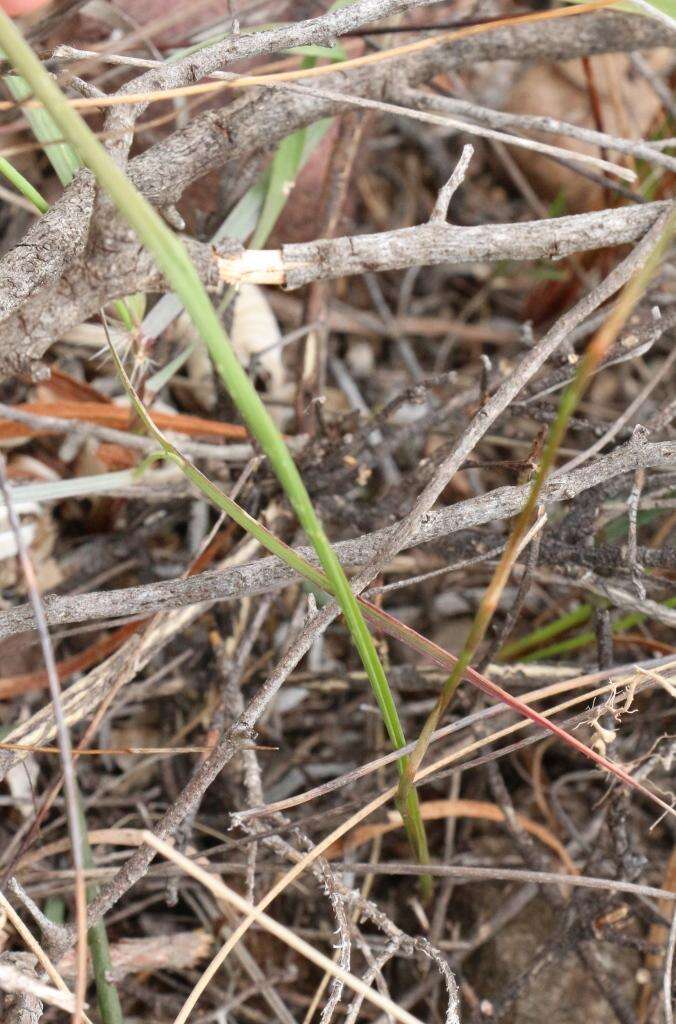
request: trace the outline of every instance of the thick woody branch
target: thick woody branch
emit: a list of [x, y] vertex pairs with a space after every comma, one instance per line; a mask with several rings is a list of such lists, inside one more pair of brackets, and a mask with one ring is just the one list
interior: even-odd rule
[[[194, 577], [84, 595], [46, 597], [44, 603], [48, 624], [55, 625], [132, 615], [146, 615], [212, 600], [228, 600], [274, 590], [298, 578], [292, 571], [276, 558], [268, 557], [250, 564], [220, 572], [208, 572]], [[584, 491], [639, 468], [672, 469], [676, 463], [676, 442], [646, 443], [634, 440], [610, 454], [574, 472], [551, 479], [544, 492], [543, 499], [546, 503], [571, 500]], [[452, 534], [517, 514], [527, 498], [529, 485], [500, 488], [482, 496], [465, 500], [447, 508], [431, 512], [407, 541], [406, 548], [434, 541]], [[397, 525], [350, 540], [337, 543], [334, 548], [343, 565], [353, 567], [366, 564], [379, 551], [390, 536], [397, 533]], [[29, 604], [0, 613], [0, 639], [35, 627]], [[316, 565], [316, 559], [311, 548], [300, 548], [299, 553]]]
[[221, 278], [230, 284], [251, 283], [278, 284], [292, 290], [320, 279], [336, 278], [368, 272], [381, 272], [420, 266], [511, 260], [560, 259], [571, 254], [633, 242], [641, 237], [670, 206], [666, 201], [633, 207], [605, 210], [592, 213], [523, 223], [462, 227], [434, 220], [419, 226], [368, 235], [352, 236], [284, 246], [281, 250], [249, 251], [218, 257]]
[[[210, 246], [184, 239], [200, 276], [208, 288], [216, 290], [224, 280], [229, 284], [256, 283], [296, 288], [313, 281], [336, 278], [371, 271], [383, 271], [434, 264], [465, 264], [477, 261], [559, 259], [570, 254], [629, 243], [640, 239], [670, 204], [661, 202], [527, 223], [461, 227], [437, 221], [407, 229], [285, 246], [280, 250], [245, 250], [233, 243], [228, 251], [215, 253]], [[22, 336], [13, 328], [0, 328], [0, 370], [7, 372], [29, 372], [59, 334], [91, 317], [107, 302], [135, 291], [160, 292], [168, 287], [152, 259], [139, 245], [128, 246], [118, 251], [99, 246], [84, 259], [77, 259], [39, 303], [28, 303], [21, 315]]]
[[[285, 246], [280, 250], [245, 250], [233, 245], [230, 252], [214, 254], [209, 246], [186, 239], [186, 244], [203, 281], [210, 289], [218, 289], [219, 282], [281, 285], [290, 290], [321, 279], [331, 279], [372, 271], [387, 271], [416, 266], [546, 258], [556, 260], [571, 254], [638, 241], [668, 207], [666, 201], [639, 206], [525, 223], [461, 227], [434, 221], [413, 228]], [[6, 358], [5, 365], [14, 372], [24, 370], [47, 350], [56, 334], [89, 318], [106, 302], [136, 290], [149, 292], [166, 290], [166, 283], [148, 254], [139, 246], [129, 246], [118, 252], [98, 251], [76, 261], [42, 303], [28, 305], [21, 320], [27, 336], [12, 363]]]
[[0, 261], [0, 324], [12, 321], [12, 317], [29, 300], [35, 303], [45, 296], [43, 289], [57, 280], [67, 266], [84, 251], [94, 196], [94, 181], [89, 173], [81, 172], [56, 206], [36, 221], [19, 244]]
[[[558, 21], [508, 26], [453, 40], [446, 40], [426, 50], [323, 76], [318, 84], [321, 90], [396, 101], [404, 84], [418, 85], [443, 72], [475, 65], [478, 61], [513, 60], [550, 61], [565, 60], [605, 52], [621, 52], [676, 44], [676, 35], [648, 18], [602, 11]], [[135, 184], [156, 204], [176, 203], [187, 186], [209, 171], [248, 154], [266, 152], [275, 147], [286, 135], [323, 117], [339, 113], [350, 105], [344, 101], [313, 94], [311, 87], [303, 92], [271, 87], [243, 97], [221, 110], [205, 112], [166, 140], [147, 150], [130, 163], [130, 174]]]
[[[265, 31], [243, 34], [235, 34], [225, 40], [191, 54], [182, 60], [169, 62], [149, 61], [149, 70], [124, 85], [120, 93], [136, 94], [176, 88], [193, 84], [235, 61], [251, 58], [297, 46], [327, 42], [367, 24], [422, 6], [433, 5], [441, 0], [358, 0], [348, 7], [328, 12], [321, 16]], [[105, 121], [105, 134], [109, 136], [106, 145], [112, 155], [122, 166], [126, 161], [133, 139], [133, 127], [148, 106], [148, 102], [138, 102], [133, 105], [124, 105], [111, 108]], [[62, 61], [78, 54], [67, 47], [55, 52], [55, 58]]]
[[[57, 282], [37, 299], [28, 302], [18, 314], [0, 327], [0, 373], [39, 376], [39, 361], [54, 341], [70, 328], [85, 321], [111, 300], [139, 291], [158, 292], [167, 290], [166, 282], [148, 253], [138, 244], [129, 244], [119, 249], [111, 248], [100, 237], [85, 254], [74, 259]], [[219, 270], [210, 247], [186, 239], [185, 244], [202, 279], [209, 289], [217, 289], [219, 282]]]
[[[41, 368], [34, 365], [54, 337], [53, 308], [60, 308], [63, 315], [61, 326], [76, 324], [84, 290], [81, 283], [92, 275], [83, 275], [78, 264], [71, 275], [75, 290], [67, 280], [54, 290], [62, 275], [84, 251], [90, 231], [90, 223], [94, 209], [95, 189], [92, 176], [83, 171], [46, 215], [36, 222], [20, 245], [0, 261], [0, 325], [7, 323], [7, 343], [0, 332], [0, 369], [7, 372], [39, 376]], [[323, 42], [372, 22], [438, 0], [359, 0], [350, 7], [288, 26], [248, 35], [237, 35], [177, 62], [141, 62], [150, 69], [124, 87], [122, 92], [149, 91], [191, 84], [231, 62], [302, 44]], [[113, 136], [106, 143], [118, 163], [124, 163], [132, 138], [131, 129], [147, 105], [113, 107], [106, 121], [106, 133]], [[110, 221], [117, 219], [105, 198], [99, 201], [96, 212], [100, 215], [102, 231], [94, 230], [90, 236], [104, 238], [110, 235]], [[62, 63], [80, 56], [69, 47], [63, 47], [54, 54], [57, 61]], [[96, 307], [97, 293], [92, 292], [85, 317]], [[41, 340], [46, 328], [45, 345]]]
[[[0, 373], [40, 373], [40, 357], [63, 331], [90, 316], [102, 302], [129, 291], [157, 288], [157, 278], [133, 245], [129, 251], [107, 252], [104, 259], [86, 249], [86, 242], [106, 236], [90, 223], [94, 187], [85, 173], [76, 180], [45, 217], [33, 227], [22, 244], [0, 262]], [[638, 50], [676, 42], [676, 35], [648, 18], [602, 11], [559, 21], [516, 25], [439, 43], [426, 50], [323, 76], [321, 89], [380, 99], [400, 95], [403, 83], [415, 85], [429, 80], [441, 71], [501, 59], [559, 60], [605, 52]], [[161, 207], [176, 202], [191, 182], [220, 166], [272, 150], [284, 136], [323, 117], [344, 110], [350, 102], [305, 90], [285, 90], [282, 85], [249, 92], [222, 110], [209, 111], [129, 163], [129, 176], [146, 197]], [[117, 260], [127, 268], [117, 279], [110, 272]], [[87, 291], [87, 283], [93, 279], [99, 285]], [[130, 284], [136, 262], [138, 277]], [[391, 265], [410, 266], [414, 260]], [[238, 43], [237, 56], [246, 56]], [[206, 64], [198, 73], [209, 73]], [[349, 267], [349, 253], [342, 260]]]
[[134, 58], [120, 58], [115, 55], [96, 54], [91, 51], [80, 51], [69, 46], [60, 46], [53, 55], [60, 64], [94, 56], [105, 62], [127, 64], [152, 70], [152, 76], [143, 76], [134, 80], [134, 92], [168, 87], [196, 82], [235, 62], [249, 59], [303, 45], [330, 44], [337, 38], [369, 24], [422, 7], [437, 4], [442, 0], [357, 0], [349, 6], [330, 10], [326, 14], [270, 29], [246, 33], [234, 33], [225, 39], [171, 63]]

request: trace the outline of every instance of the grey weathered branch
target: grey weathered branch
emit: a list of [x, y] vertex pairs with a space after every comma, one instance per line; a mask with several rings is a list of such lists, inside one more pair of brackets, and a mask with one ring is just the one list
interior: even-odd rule
[[[562, 344], [568, 334], [627, 282], [647, 260], [663, 230], [668, 215], [664, 213], [625, 259], [591, 292], [560, 318], [540, 342], [526, 353], [515, 369], [484, 402], [454, 443], [416, 499], [408, 513], [386, 537], [382, 547], [350, 583], [355, 593], [363, 591], [399, 551], [403, 550], [422, 524], [426, 522], [442, 492], [490, 426], [544, 363]], [[297, 637], [290, 643], [280, 661], [252, 700], [239, 724], [245, 729], [252, 729], [264, 709], [314, 642], [338, 615], [338, 606], [332, 601], [309, 619]]]
[[[313, 281], [373, 271], [386, 271], [420, 265], [453, 264], [504, 260], [559, 259], [574, 253], [638, 241], [668, 207], [665, 201], [566, 217], [521, 223], [461, 227], [436, 221], [406, 229], [285, 246], [280, 250], [245, 250], [232, 245], [229, 252], [214, 253], [210, 246], [184, 239], [202, 279], [210, 289], [217, 289], [221, 282], [278, 284], [292, 290]], [[30, 302], [23, 311], [19, 328], [13, 319], [11, 330], [0, 328], [0, 371], [27, 372], [61, 333], [96, 314], [100, 307], [113, 299], [138, 291], [166, 291], [167, 285], [152, 259], [142, 247], [129, 245], [111, 254], [104, 246], [73, 262], [58, 284], [40, 304]]]
[[[48, 624], [55, 625], [132, 615], [145, 615], [213, 600], [229, 600], [277, 589], [296, 579], [296, 575], [277, 558], [270, 557], [222, 572], [208, 572], [193, 577], [116, 590], [69, 596], [45, 597], [44, 603]], [[640, 467], [661, 469], [676, 468], [676, 442], [642, 443], [633, 441], [605, 457], [573, 473], [551, 479], [544, 493], [545, 503], [572, 499], [582, 492]], [[428, 514], [425, 520], [406, 542], [407, 548], [437, 540], [451, 534], [515, 515], [525, 502], [530, 487], [505, 487]], [[365, 564], [378, 552], [389, 537], [396, 534], [398, 527], [394, 526], [334, 545], [336, 552], [344, 565], [353, 567]], [[0, 613], [0, 638], [35, 628], [29, 604]], [[316, 565], [316, 559], [311, 548], [300, 548], [299, 553]]]
[[188, 84], [196, 82], [233, 63], [303, 45], [331, 45], [336, 38], [369, 24], [425, 6], [432, 6], [442, 0], [357, 0], [349, 6], [329, 11], [320, 16], [262, 31], [234, 33], [225, 39], [191, 54], [167, 66], [166, 62], [101, 54], [91, 51], [81, 51], [69, 46], [59, 46], [54, 53], [54, 58], [61, 64], [84, 58], [94, 58], [105, 62], [127, 64], [161, 72], [153, 78], [134, 79], [134, 91], [140, 91], [153, 83], [153, 88], [167, 88], [171, 85]]
[[[24, 994], [31, 997], [35, 1002], [40, 1001], [49, 1003], [69, 1013], [73, 1013], [75, 1008], [75, 999], [70, 993], [65, 993], [40, 981], [33, 975], [28, 974], [16, 967], [5, 958], [0, 963], [0, 988], [8, 993]], [[32, 1009], [30, 1013], [35, 1014], [36, 1009]]]
[[[41, 356], [63, 331], [91, 315], [101, 303], [123, 293], [164, 287], [137, 246], [120, 244], [120, 251], [95, 252], [101, 237], [96, 224], [90, 225], [93, 187], [87, 174], [80, 175], [45, 217], [33, 227], [22, 244], [0, 262], [0, 373], [39, 372]], [[405, 81], [414, 87], [443, 70], [456, 69], [483, 61], [506, 59], [559, 60], [605, 52], [637, 50], [670, 43], [668, 31], [648, 18], [599, 11], [559, 21], [512, 25], [452, 40], [444, 39], [425, 50], [322, 76], [322, 89], [381, 99], [395, 97]], [[222, 110], [208, 111], [128, 163], [130, 177], [145, 196], [160, 207], [175, 203], [189, 184], [212, 169], [269, 151], [286, 135], [319, 119], [345, 109], [346, 101], [313, 94], [311, 89], [284, 89], [283, 85], [254, 89]], [[257, 33], [247, 42], [245, 46], [262, 46]], [[379, 6], [372, 0], [361, 8], [362, 14]], [[203, 64], [198, 74], [208, 74], [211, 65]], [[237, 56], [249, 55], [237, 42]], [[290, 45], [276, 36], [276, 45]], [[83, 245], [89, 237], [93, 252]]]
[[[86, 252], [72, 253], [70, 263], [54, 284], [35, 295], [30, 294], [22, 306], [0, 326], [0, 374], [35, 374], [36, 364], [54, 341], [70, 328], [86, 320], [112, 299], [142, 291], [161, 291], [166, 289], [166, 284], [149, 253], [135, 242], [111, 251], [99, 237]], [[185, 239], [186, 245], [202, 279], [209, 288], [216, 289], [219, 284], [218, 268], [208, 247]], [[58, 249], [58, 239], [51, 238], [47, 250]], [[0, 297], [4, 294], [0, 286]]]
[[310, 243], [286, 245], [280, 250], [261, 251], [251, 250], [219, 258], [219, 267], [222, 278], [232, 284], [252, 282], [284, 285], [288, 289], [295, 289], [316, 280], [334, 278], [375, 271], [379, 272], [440, 264], [461, 264], [502, 260], [560, 259], [572, 254], [637, 241], [669, 207], [668, 201], [638, 206], [522, 223], [481, 225], [476, 227], [461, 227], [436, 220], [414, 227], [373, 234], [318, 240]]
[[[263, 55], [301, 45], [325, 43], [367, 24], [422, 6], [433, 5], [441, 0], [357, 0], [347, 7], [329, 11], [324, 15], [264, 31], [233, 35], [225, 40], [199, 50], [178, 61], [145, 61], [148, 71], [122, 86], [120, 94], [136, 94], [178, 88], [195, 83], [233, 62]], [[113, 158], [121, 165], [125, 165], [133, 139], [133, 127], [148, 105], [147, 101], [112, 107], [107, 114], [104, 131], [107, 138], [106, 145]], [[77, 52], [66, 46], [55, 51], [54, 57], [62, 62], [77, 56]], [[100, 212], [105, 213], [110, 207], [105, 197]]]
[[[90, 174], [82, 172], [50, 211], [32, 227], [20, 245], [0, 262], [0, 371], [36, 375], [35, 363], [55, 336], [54, 309], [61, 310], [62, 324], [69, 326], [87, 317], [99, 304], [91, 275], [84, 274], [90, 261], [77, 259], [83, 254], [89, 233], [95, 198], [95, 186]], [[288, 26], [248, 35], [237, 35], [175, 63], [141, 62], [150, 70], [122, 88], [122, 92], [164, 89], [191, 84], [233, 61], [264, 54], [296, 45], [323, 42], [369, 23], [436, 0], [358, 0], [349, 7]], [[114, 158], [123, 165], [132, 139], [131, 129], [147, 104], [113, 107], [106, 120], [107, 145]], [[92, 238], [107, 238], [115, 218], [109, 202], [99, 199], [96, 212], [101, 216], [103, 231], [92, 230]], [[58, 62], [82, 56], [67, 46], [54, 53]], [[62, 273], [75, 262], [71, 279], [59, 284]], [[83, 316], [80, 299], [83, 293], [90, 297]], [[47, 346], [38, 339], [46, 333]], [[7, 321], [6, 338], [2, 325]], [[105, 301], [111, 296], [98, 296]]]
[[407, 88], [401, 98], [417, 108], [460, 116], [496, 129], [515, 129], [519, 131], [540, 132], [557, 136], [565, 136], [600, 147], [627, 154], [674, 171], [676, 170], [676, 159], [648, 143], [638, 140], [621, 138], [546, 116], [524, 115], [490, 109], [455, 97], [443, 96], [435, 92]]
[[25, 952], [4, 952], [0, 957], [0, 966], [12, 968], [18, 974], [12, 976], [14, 983], [18, 978], [22, 980], [21, 987], [17, 986], [4, 998], [4, 1024], [39, 1024], [44, 1009], [42, 1001], [32, 990], [33, 982], [38, 980], [35, 968], [38, 959], [32, 954]]
[[[645, 17], [599, 12], [563, 20], [501, 27], [480, 34], [445, 40], [425, 50], [322, 76], [320, 83], [321, 90], [396, 101], [404, 83], [414, 86], [429, 80], [439, 73], [473, 65], [478, 62], [507, 59], [541, 61], [563, 60], [605, 52], [640, 50], [676, 43], [676, 36]], [[313, 94], [311, 88], [300, 92], [270, 86], [238, 99], [224, 109], [203, 113], [166, 140], [153, 146], [130, 163], [130, 177], [149, 199], [158, 204], [175, 203], [192, 181], [220, 166], [249, 154], [271, 151], [286, 135], [312, 122], [345, 109], [346, 102]]]
[[0, 339], [4, 337], [6, 324], [9, 332], [7, 341], [0, 340], [0, 367], [7, 348], [17, 364], [17, 369], [21, 369], [21, 342], [28, 339], [29, 332], [20, 317], [23, 309], [28, 303], [35, 317], [38, 311], [51, 298], [51, 290], [66, 268], [84, 252], [95, 193], [94, 180], [88, 172], [80, 172], [57, 205], [34, 223], [20, 243], [0, 261]]

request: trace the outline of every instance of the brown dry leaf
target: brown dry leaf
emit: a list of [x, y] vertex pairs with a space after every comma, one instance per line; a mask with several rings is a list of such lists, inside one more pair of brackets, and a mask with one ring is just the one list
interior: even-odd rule
[[[156, 973], [161, 970], [180, 971], [193, 969], [208, 957], [212, 948], [212, 936], [202, 928], [194, 930], [133, 939], [124, 939], [111, 944], [110, 951], [112, 966], [110, 973], [112, 982], [118, 982], [129, 974], [140, 974], [146, 972]], [[59, 963], [59, 969], [65, 979], [71, 981], [75, 976], [75, 951], [71, 949]], [[91, 974], [91, 963], [89, 969]]]
[[[126, 399], [120, 398], [119, 403], [77, 402], [60, 401], [53, 403], [20, 403], [16, 407], [24, 412], [62, 419], [74, 419], [120, 430], [131, 430], [136, 428], [137, 420]], [[155, 401], [149, 412], [159, 430], [174, 431], [191, 436], [242, 442], [248, 439], [247, 429], [243, 426], [176, 412], [174, 408], [163, 402]], [[43, 434], [49, 434], [49, 430], [36, 430], [21, 424], [0, 419], [0, 440]]]
[[[596, 130], [585, 74], [580, 60], [553, 65], [537, 65], [528, 69], [513, 87], [505, 105], [506, 110], [518, 114], [548, 116]], [[649, 84], [634, 72], [627, 56], [619, 54], [590, 58], [601, 105], [603, 130], [609, 134], [634, 139], [646, 139], [661, 109], [661, 102]], [[540, 155], [513, 148], [511, 154], [541, 196], [551, 202], [561, 191], [565, 194], [567, 212], [581, 212], [600, 208], [603, 204], [603, 193], [601, 187], [589, 181], [576, 172]], [[577, 152], [598, 155], [598, 148], [563, 136], [527, 133], [544, 141]], [[652, 51], [648, 58], [651, 65], [658, 70], [666, 65], [670, 58], [669, 50]], [[627, 157], [611, 152], [609, 158], [619, 163], [626, 163]]]

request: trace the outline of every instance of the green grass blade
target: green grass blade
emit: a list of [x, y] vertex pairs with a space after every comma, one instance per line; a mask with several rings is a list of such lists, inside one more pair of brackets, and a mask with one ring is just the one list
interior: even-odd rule
[[591, 615], [593, 610], [591, 604], [583, 604], [553, 621], [504, 646], [499, 653], [499, 661], [510, 661], [516, 659], [531, 648], [538, 646], [566, 631], [587, 621]]
[[344, 49], [338, 44], [332, 47], [327, 47], [315, 44], [310, 44], [291, 47], [282, 52], [290, 54], [294, 54], [315, 59], [327, 59], [338, 62], [346, 59], [347, 55]]
[[[124, 1024], [122, 1009], [117, 989], [111, 978], [113, 968], [105, 925], [102, 920], [88, 930], [87, 936], [97, 993], [97, 1000], [103, 1024]], [[80, 832], [82, 839], [83, 866], [88, 870], [96, 867], [88, 837], [87, 826], [81, 799], [79, 800]], [[92, 902], [98, 893], [98, 887], [94, 884], [88, 884], [86, 890], [88, 903]]]
[[[161, 450], [145, 459], [138, 470], [143, 471], [149, 463], [159, 458], [165, 458], [175, 463], [189, 480], [217, 507], [228, 514], [230, 518], [257, 540], [272, 554], [277, 556], [311, 585], [335, 597], [336, 593], [332, 582], [325, 573], [315, 567], [251, 516], [187, 459], [165, 436], [154, 423], [135, 391], [106, 329], [110, 351], [120, 379], [137, 414], [151, 436], [157, 440]], [[398, 804], [411, 846], [423, 863], [428, 861], [427, 843], [416, 791], [412, 790]], [[381, 701], [378, 690], [373, 687], [388, 733], [395, 747], [404, 746], [405, 739], [393, 701], [383, 672], [386, 688], [385, 699]], [[431, 894], [431, 878], [423, 875], [421, 882], [424, 894]], [[406, 768], [407, 759], [402, 757], [397, 766], [402, 779]], [[401, 736], [398, 743], [392, 736]]]
[[[69, 184], [81, 164], [75, 152], [71, 146], [59, 140], [63, 137], [61, 132], [47, 111], [43, 109], [24, 108], [23, 112], [37, 141], [43, 144], [45, 152], [61, 183], [64, 187]], [[32, 98], [33, 92], [26, 80], [15, 75], [6, 75], [3, 80], [13, 98], [19, 103]]]
[[[532, 651], [520, 658], [520, 661], [530, 663], [570, 653], [596, 641], [596, 634], [590, 629], [574, 636]], [[643, 613], [634, 612], [615, 620], [611, 625], [611, 633], [621, 633], [648, 620], [651, 617]], [[676, 595], [660, 603], [669, 608], [676, 607]], [[584, 608], [589, 608], [591, 615], [591, 606], [580, 606]]]
[[[265, 176], [267, 184], [265, 197], [255, 232], [251, 240], [251, 248], [258, 249], [264, 246], [286, 204], [299, 172], [328, 130], [333, 119], [328, 118], [320, 121], [309, 127], [300, 129], [283, 140], [278, 147], [269, 169]], [[310, 60], [303, 62], [303, 66], [313, 66], [315, 61]]]
[[4, 157], [0, 157], [0, 173], [27, 199], [32, 203], [40, 213], [45, 213], [48, 208], [48, 204], [42, 196], [26, 178]]
[[[251, 243], [252, 248], [263, 248], [288, 199], [298, 173], [331, 124], [333, 119], [322, 120], [309, 128], [301, 128], [283, 140], [277, 149], [270, 169], [266, 196], [257, 227]], [[316, 66], [317, 59], [328, 58], [338, 63], [346, 58], [346, 53], [342, 47], [336, 44], [332, 47], [312, 46], [293, 47], [284, 52], [303, 54], [305, 58], [300, 65], [304, 70]], [[334, 3], [328, 10], [332, 10], [348, 4]]]
[[[34, 94], [43, 104], [63, 134], [76, 149], [83, 162], [90, 168], [149, 251], [180, 298], [208, 347], [217, 370], [249, 429], [261, 445], [326, 573], [367, 673], [392, 743], [396, 747], [404, 746], [405, 739], [391, 691], [372, 638], [347, 579], [316, 514], [297, 468], [277, 428], [231, 347], [224, 329], [182, 243], [112, 160], [77, 112], [69, 104], [7, 15], [0, 11], [0, 45], [16, 69], [28, 82]], [[427, 858], [423, 827], [416, 796], [413, 818], [410, 811], [411, 801], [406, 804], [409, 834], [415, 836], [416, 854], [421, 861]]]
[[300, 167], [305, 141], [305, 129], [300, 129], [283, 140], [278, 147], [271, 165], [268, 189], [251, 245], [255, 249], [263, 247], [286, 203]]

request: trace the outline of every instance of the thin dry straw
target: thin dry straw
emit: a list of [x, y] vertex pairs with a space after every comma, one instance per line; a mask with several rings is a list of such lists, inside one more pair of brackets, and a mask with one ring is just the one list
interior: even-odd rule
[[[252, 916], [258, 924], [316, 965], [339, 979], [378, 1008], [403, 1024], [423, 1024], [420, 1020], [398, 1005], [391, 999], [372, 989], [359, 978], [339, 966], [304, 940], [300, 938], [290, 929], [271, 918], [222, 882], [220, 878], [208, 872], [149, 831], [144, 831], [143, 836], [144, 841], [200, 882], [218, 898], [225, 900], [243, 914]], [[175, 1023], [184, 1018], [180, 1013]]]
[[[368, 675], [392, 744], [396, 748], [404, 746], [406, 742], [392, 693], [373, 640], [345, 574], [316, 514], [300, 474], [282, 437], [234, 352], [222, 324], [182, 243], [118, 167], [77, 112], [73, 109], [7, 15], [0, 10], [0, 46], [19, 73], [24, 77], [84, 162], [94, 173], [155, 260], [180, 298], [208, 348], [215, 366], [247, 425], [262, 447], [322, 565]], [[424, 862], [428, 856], [425, 836], [416, 795], [411, 793], [404, 808], [409, 838], [419, 860]], [[399, 770], [406, 770], [403, 760]]]
[[[12, 925], [26, 945], [36, 957], [55, 986], [58, 990], [74, 999], [74, 996], [45, 951], [19, 916], [4, 895], [0, 891], [0, 907], [7, 916]], [[93, 1024], [88, 1016], [83, 1013], [84, 1024]]]

